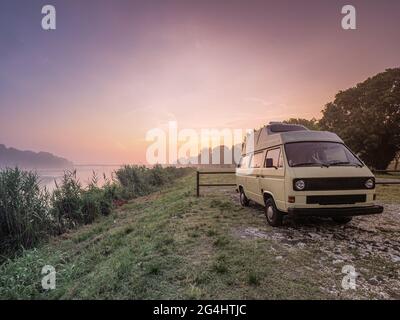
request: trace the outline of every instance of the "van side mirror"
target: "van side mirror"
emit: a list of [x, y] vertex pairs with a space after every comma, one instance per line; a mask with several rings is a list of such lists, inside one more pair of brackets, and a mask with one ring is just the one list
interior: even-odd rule
[[273, 162], [273, 158], [266, 158], [266, 167], [269, 168], [274, 167]]

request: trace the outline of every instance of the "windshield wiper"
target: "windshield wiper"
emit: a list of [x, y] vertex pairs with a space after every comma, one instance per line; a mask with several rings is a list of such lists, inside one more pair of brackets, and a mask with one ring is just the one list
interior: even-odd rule
[[343, 165], [349, 165], [359, 167], [363, 167], [359, 164], [346, 161], [335, 161], [337, 162], [332, 162], [328, 163], [332, 166]]
[[292, 167], [310, 166], [319, 166], [323, 167], [324, 166], [329, 167], [329, 164], [321, 163], [314, 163], [316, 162], [312, 163], [309, 162], [305, 163], [297, 163], [292, 165]]

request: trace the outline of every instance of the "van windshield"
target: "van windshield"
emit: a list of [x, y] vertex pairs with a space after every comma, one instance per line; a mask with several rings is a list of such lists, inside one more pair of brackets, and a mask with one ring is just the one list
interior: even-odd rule
[[290, 167], [311, 166], [327, 166], [325, 167], [334, 166], [362, 166], [362, 164], [352, 153], [346, 146], [340, 143], [332, 142], [298, 142], [294, 143], [289, 143], [285, 144], [285, 150], [288, 163]]

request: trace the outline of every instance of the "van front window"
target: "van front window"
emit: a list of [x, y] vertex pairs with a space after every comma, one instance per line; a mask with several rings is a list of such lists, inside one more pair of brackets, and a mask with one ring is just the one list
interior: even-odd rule
[[289, 166], [293, 167], [308, 166], [362, 166], [362, 164], [350, 151], [347, 147], [340, 143], [332, 142], [297, 142], [295, 143], [289, 143], [285, 144], [285, 151]]

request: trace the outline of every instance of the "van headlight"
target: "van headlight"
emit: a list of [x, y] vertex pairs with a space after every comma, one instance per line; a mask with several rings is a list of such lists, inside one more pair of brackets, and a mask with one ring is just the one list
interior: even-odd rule
[[370, 178], [369, 179], [365, 181], [365, 187], [368, 189], [373, 189], [375, 185], [375, 183], [374, 179]]
[[296, 190], [300, 191], [305, 189], [305, 184], [304, 180], [297, 180], [294, 185]]

